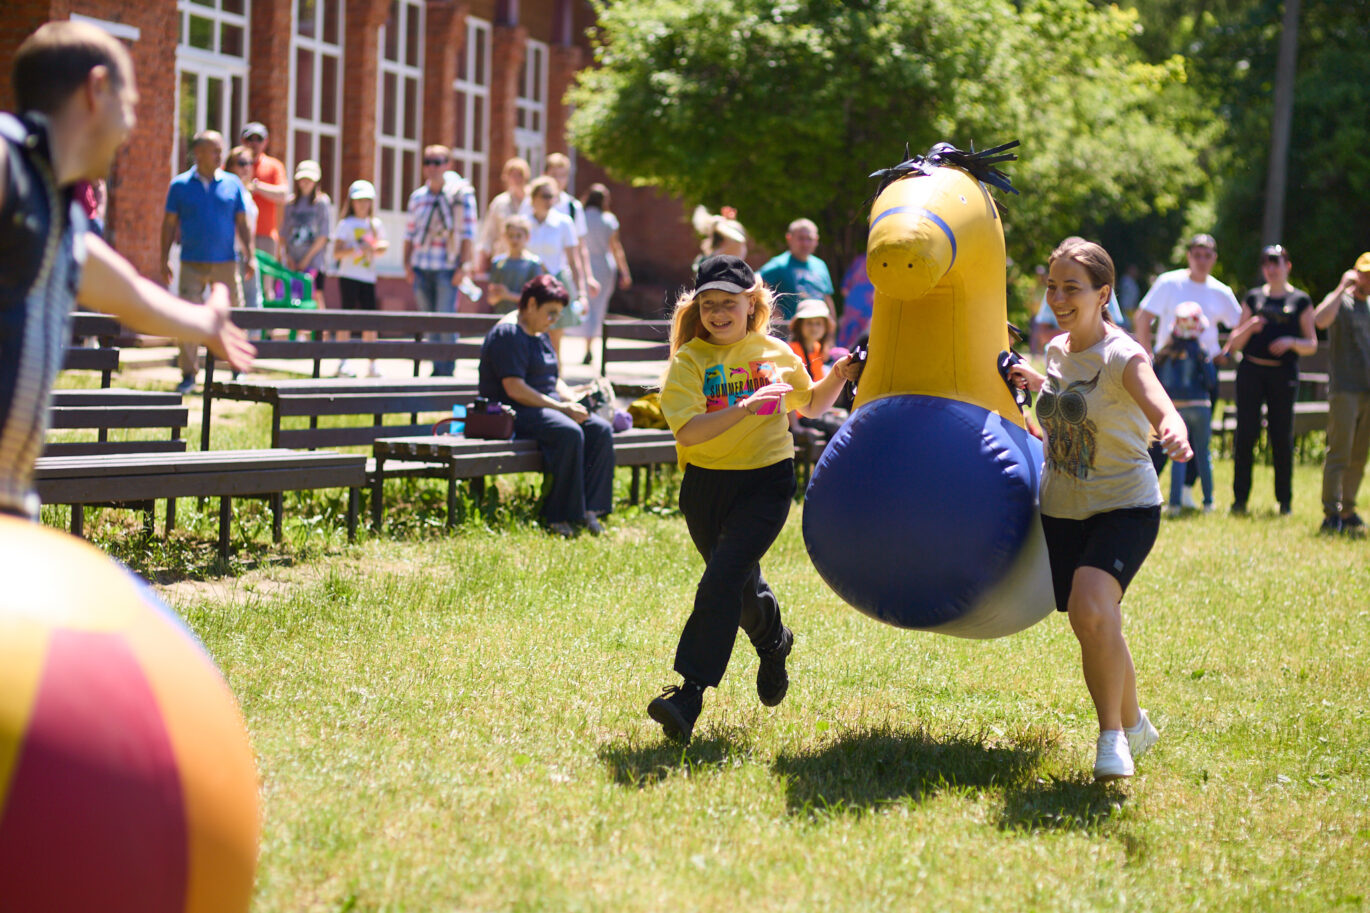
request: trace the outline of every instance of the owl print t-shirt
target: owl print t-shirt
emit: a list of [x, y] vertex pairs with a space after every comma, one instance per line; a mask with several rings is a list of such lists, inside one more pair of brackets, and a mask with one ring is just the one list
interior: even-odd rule
[[773, 337], [753, 332], [731, 346], [718, 346], [697, 338], [681, 346], [672, 362], [661, 395], [661, 408], [673, 434], [697, 415], [718, 411], [734, 406], [758, 389], [772, 382], [788, 383], [795, 389], [784, 399], [784, 410], [744, 417], [727, 431], [698, 445], [688, 447], [677, 443], [679, 466], [690, 464], [709, 469], [746, 470], [768, 466], [794, 457], [794, 445], [786, 413], [808, 403], [813, 382], [788, 344]]
[[1110, 510], [1158, 506], [1162, 500], [1157, 476], [1148, 453], [1151, 426], [1143, 411], [1123, 386], [1123, 372], [1131, 358], [1147, 356], [1139, 344], [1119, 328], [1107, 324], [1104, 339], [1080, 353], [1066, 351], [1067, 333], [1054, 338], [1046, 347], [1046, 379], [1037, 403], [1036, 415], [1046, 435], [1045, 462], [1040, 502], [1042, 514], [1063, 519], [1084, 519]]

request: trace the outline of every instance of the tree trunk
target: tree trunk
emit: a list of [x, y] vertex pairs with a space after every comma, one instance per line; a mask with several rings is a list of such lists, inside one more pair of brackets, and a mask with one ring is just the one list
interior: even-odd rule
[[1285, 0], [1285, 4], [1276, 74], [1269, 163], [1267, 181], [1262, 243], [1267, 245], [1280, 242], [1283, 229], [1289, 148], [1292, 120], [1298, 37], [1298, 23], [1300, 0]]

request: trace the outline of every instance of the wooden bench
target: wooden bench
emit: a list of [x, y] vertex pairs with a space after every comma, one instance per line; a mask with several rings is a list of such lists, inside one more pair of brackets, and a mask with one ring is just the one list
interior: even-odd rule
[[[122, 327], [116, 319], [108, 315], [78, 311], [72, 314], [72, 339], [64, 354], [62, 370], [82, 370], [95, 371], [101, 373], [101, 388], [109, 388], [112, 383], [112, 375], [119, 368], [120, 352], [115, 340], [122, 335]], [[95, 341], [95, 347], [88, 347], [87, 341]]]
[[[73, 532], [79, 533], [76, 517], [82, 514], [85, 505], [121, 504], [187, 497], [219, 497], [218, 551], [227, 558], [233, 498], [242, 496], [275, 497], [284, 491], [329, 488], [349, 488], [347, 527], [350, 541], [355, 538], [359, 491], [365, 481], [365, 456], [328, 452], [306, 453], [284, 450], [233, 451], [41, 457], [36, 463], [35, 482], [43, 503], [73, 505]], [[275, 542], [281, 540], [281, 520], [277, 502], [273, 502]]]
[[[380, 529], [383, 522], [383, 484], [390, 472], [387, 465], [399, 460], [406, 465], [427, 464], [433, 469], [432, 476], [447, 479], [447, 520], [449, 527], [455, 522], [456, 482], [468, 479], [477, 498], [484, 491], [484, 477], [511, 473], [535, 473], [545, 471], [537, 441], [521, 439], [498, 441], [468, 439], [459, 435], [429, 435], [379, 438], [374, 443], [374, 470], [372, 474], [372, 520], [374, 528]], [[614, 435], [615, 466], [633, 467], [630, 503], [639, 503], [639, 471], [642, 467], [676, 462], [675, 441], [669, 430], [632, 429]]]
[[[257, 341], [258, 359], [302, 361], [310, 365], [312, 376], [308, 381], [258, 378], [215, 380], [216, 359], [206, 359], [201, 435], [201, 450], [210, 450], [213, 399], [268, 403], [277, 409], [280, 396], [287, 393], [369, 393], [471, 390], [471, 383], [462, 384], [451, 377], [418, 377], [423, 360], [478, 359], [483, 338], [499, 319], [496, 315], [440, 314], [405, 312], [312, 311], [233, 309], [233, 320], [247, 331], [282, 329], [308, 334], [308, 338]], [[362, 378], [321, 378], [323, 359], [399, 358], [413, 361], [413, 377], [408, 379]], [[324, 333], [345, 330], [354, 333], [371, 330], [388, 337], [369, 342], [358, 338], [342, 341], [316, 338]], [[456, 342], [437, 342], [428, 336], [439, 333], [455, 335]]]
[[[96, 390], [55, 391], [49, 413], [49, 437], [41, 455], [45, 457], [85, 457], [95, 460], [108, 455], [151, 453], [185, 453], [186, 441], [180, 436], [188, 423], [188, 409], [182, 405], [180, 394], [103, 388]], [[144, 511], [146, 532], [152, 533], [155, 501], [131, 498], [105, 501], [106, 505], [130, 507]], [[114, 430], [142, 433], [152, 429], [164, 432], [161, 436], [110, 439], [109, 433]], [[84, 512], [80, 506], [72, 506], [71, 533], [82, 536]], [[167, 532], [175, 525], [175, 501], [167, 500]], [[69, 439], [69, 433], [75, 431], [85, 438], [93, 431], [95, 439]]]
[[617, 393], [635, 398], [658, 389], [656, 378], [610, 376], [610, 365], [617, 362], [638, 363], [659, 362], [659, 374], [664, 372], [670, 357], [669, 337], [671, 320], [651, 320], [610, 317], [604, 321], [601, 340], [601, 375], [609, 378]]

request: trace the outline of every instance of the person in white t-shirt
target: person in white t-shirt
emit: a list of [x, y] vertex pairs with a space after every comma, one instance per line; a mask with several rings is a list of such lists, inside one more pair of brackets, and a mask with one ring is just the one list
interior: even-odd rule
[[[1211, 359], [1221, 354], [1218, 323], [1231, 329], [1237, 326], [1241, 315], [1241, 307], [1230, 287], [1210, 275], [1217, 261], [1215, 238], [1208, 234], [1197, 234], [1190, 241], [1187, 254], [1188, 267], [1162, 273], [1142, 300], [1137, 310], [1134, 332], [1136, 338], [1149, 355], [1168, 344], [1174, 323], [1176, 306], [1188, 301], [1197, 302], [1210, 322], [1199, 340]], [[1157, 322], [1154, 337], [1151, 329], [1153, 319]]]
[[526, 248], [541, 259], [548, 273], [558, 277], [562, 284], [574, 290], [572, 300], [547, 334], [559, 359], [561, 338], [566, 328], [579, 325], [587, 309], [587, 279], [582, 271], [577, 237], [572, 219], [553, 208], [558, 193], [554, 179], [544, 175], [530, 185], [527, 198], [529, 219], [532, 228]]
[[[1161, 273], [1138, 307], [1134, 322], [1134, 336], [1150, 356], [1170, 343], [1176, 308], [1187, 301], [1198, 302], [1209, 322], [1199, 339], [1200, 345], [1216, 367], [1226, 367], [1227, 359], [1219, 342], [1218, 324], [1222, 323], [1230, 330], [1236, 328], [1241, 318], [1241, 307], [1230, 287], [1210, 275], [1217, 261], [1216, 242], [1212, 235], [1201, 233], [1190, 239], [1187, 254], [1188, 268]], [[1192, 490], [1198, 479], [1196, 464], [1187, 467], [1182, 503], [1185, 508], [1198, 508]], [[1163, 457], [1155, 455], [1159, 465], [1164, 466]], [[1153, 337], [1152, 320], [1157, 323]]]

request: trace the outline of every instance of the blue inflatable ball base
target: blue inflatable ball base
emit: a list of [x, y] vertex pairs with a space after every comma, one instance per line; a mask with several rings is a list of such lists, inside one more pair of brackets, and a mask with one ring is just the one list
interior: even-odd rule
[[809, 555], [824, 581], [847, 603], [876, 619], [899, 627], [974, 637], [998, 637], [1023, 629], [1052, 611], [1050, 579], [1037, 507], [1042, 450], [1039, 440], [981, 407], [940, 397], [903, 395], [874, 400], [858, 409], [828, 444], [812, 475], [804, 506], [803, 531]]

